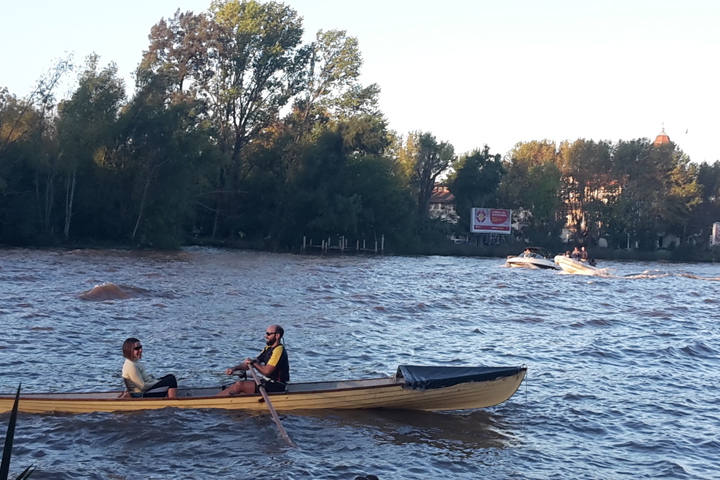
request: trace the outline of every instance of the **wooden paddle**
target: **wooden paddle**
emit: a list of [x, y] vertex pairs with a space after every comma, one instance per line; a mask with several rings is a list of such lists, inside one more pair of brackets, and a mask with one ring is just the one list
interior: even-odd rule
[[264, 387], [260, 381], [252, 365], [250, 365], [249, 371], [250, 371], [255, 382], [265, 402], [268, 407], [273, 418], [278, 427], [281, 434], [290, 446], [296, 447], [288, 435], [283, 426], [276, 411], [273, 406], [266, 391]]

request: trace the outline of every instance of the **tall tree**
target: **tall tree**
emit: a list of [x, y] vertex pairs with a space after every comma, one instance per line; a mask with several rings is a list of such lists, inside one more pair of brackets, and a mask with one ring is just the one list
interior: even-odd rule
[[[0, 90], [0, 97], [4, 97], [1, 107], [4, 111], [3, 127], [0, 133], [0, 162], [7, 150], [13, 143], [25, 139], [32, 134], [33, 129], [49, 127], [55, 104], [54, 92], [62, 78], [73, 69], [72, 56], [65, 58], [60, 60], [45, 74], [37, 81], [34, 89], [26, 98], [18, 102], [16, 98], [12, 101], [7, 102], [13, 98], [6, 89]], [[9, 110], [5, 107], [14, 104], [16, 108]], [[26, 119], [26, 115], [34, 116], [36, 119]], [[13, 117], [8, 117], [9, 111], [13, 112]]]
[[294, 108], [296, 113], [297, 133], [296, 138], [300, 138], [315, 123], [331, 116], [349, 116], [366, 104], [376, 106], [378, 89], [376, 85], [369, 98], [357, 93], [364, 91], [359, 82], [360, 70], [363, 62], [356, 37], [348, 37], [346, 31], [340, 30], [321, 31], [317, 32], [315, 41], [309, 45], [309, 59], [304, 73], [306, 85], [295, 99]]
[[308, 50], [301, 48], [302, 20], [292, 8], [277, 2], [260, 3], [252, 0], [215, 0], [210, 6], [219, 36], [219, 49], [216, 56], [212, 57], [207, 67], [216, 72], [203, 87], [202, 93], [209, 102], [215, 125], [221, 136], [221, 149], [228, 153], [234, 168], [241, 168], [242, 150], [249, 141], [277, 120], [279, 111], [303, 86], [303, 69], [308, 57]]
[[160, 20], [151, 30], [149, 37], [150, 42], [149, 49], [145, 52], [137, 73], [137, 83], [141, 86], [150, 81], [157, 75], [167, 76], [170, 89], [177, 92], [198, 94], [216, 73], [209, 67], [210, 57], [217, 53], [221, 45], [217, 30], [210, 17], [204, 13], [183, 12], [177, 10], [173, 18]]
[[697, 235], [699, 240], [702, 241], [710, 236], [713, 223], [720, 221], [720, 161], [716, 161], [712, 164], [705, 162], [699, 165], [697, 169], [697, 182], [700, 188], [700, 196], [701, 202], [693, 212], [692, 226], [692, 230]]
[[[207, 113], [215, 133], [214, 137], [226, 159], [224, 167], [219, 171], [216, 188], [217, 194], [213, 235], [217, 234], [221, 218], [236, 214], [242, 203], [244, 183], [252, 169], [256, 167], [243, 152], [253, 139], [259, 139], [264, 129], [277, 122], [279, 112], [304, 85], [304, 69], [309, 57], [309, 49], [301, 46], [302, 20], [292, 8], [273, 1], [262, 3], [252, 0], [216, 0], [211, 3], [208, 17], [177, 13], [173, 21], [156, 24], [150, 49], [146, 53], [142, 66], [156, 73], [170, 71], [178, 86], [188, 85], [188, 89], [208, 105]], [[227, 224], [224, 229], [227, 234], [235, 230], [234, 225]]]
[[438, 176], [447, 170], [451, 162], [455, 158], [453, 146], [447, 142], [438, 142], [435, 136], [428, 132], [418, 132], [409, 133], [404, 145], [399, 151], [399, 161], [415, 192], [417, 198], [418, 220], [422, 221], [429, 217], [429, 203]]
[[40, 188], [49, 170], [48, 158], [53, 154], [48, 145], [47, 130], [43, 113], [25, 99], [19, 99], [5, 90], [0, 98], [0, 141], [4, 141], [4, 147], [0, 155], [0, 243], [9, 244], [31, 244], [38, 240], [39, 234], [45, 230], [43, 215], [45, 211], [43, 197]]
[[692, 220], [692, 212], [702, 201], [702, 190], [697, 181], [697, 166], [691, 163], [689, 157], [676, 147], [668, 152], [659, 152], [670, 155], [670, 164], [664, 176], [661, 172], [663, 193], [656, 215], [658, 219], [657, 226], [657, 232], [661, 235], [673, 234], [680, 238], [680, 242], [685, 242], [689, 234], [688, 228]]
[[0, 196], [4, 193], [6, 202], [2, 202], [7, 208], [0, 215], [0, 223], [6, 226], [4, 237], [8, 243], [31, 243], [52, 233], [51, 217], [54, 195], [54, 183], [58, 158], [56, 134], [53, 119], [55, 112], [55, 91], [62, 77], [72, 69], [71, 57], [60, 61], [38, 80], [34, 90], [25, 98], [19, 99], [4, 89], [0, 93]]
[[682, 238], [689, 236], [688, 227], [691, 222], [694, 208], [701, 202], [701, 190], [696, 180], [697, 174], [695, 167], [691, 165], [688, 157], [671, 143], [656, 146], [647, 139], [639, 139], [630, 141], [620, 141], [613, 150], [613, 168], [617, 185], [615, 198], [608, 205], [608, 210], [604, 216], [604, 221], [610, 234], [614, 237], [615, 245], [630, 246], [636, 245], [642, 249], [653, 249], [657, 247], [658, 236], [674, 234]]
[[605, 197], [609, 194], [608, 189], [613, 188], [612, 181], [611, 147], [609, 142], [580, 139], [573, 142], [562, 142], [559, 151], [559, 166], [563, 176], [563, 201], [566, 206], [566, 212], [568, 223], [572, 226], [576, 241], [587, 244], [591, 238], [596, 241], [601, 234], [601, 218], [605, 205]]
[[456, 210], [459, 217], [459, 229], [463, 232], [470, 232], [470, 210], [475, 207], [496, 207], [496, 192], [505, 172], [499, 154], [491, 155], [489, 146], [486, 145], [482, 150], [475, 150], [469, 154], [463, 156], [453, 164], [454, 172], [449, 175], [448, 180], [449, 188], [456, 200]]
[[558, 238], [565, 219], [562, 215], [560, 194], [561, 188], [561, 175], [558, 165], [558, 155], [554, 142], [547, 140], [518, 143], [508, 155], [505, 165], [507, 173], [500, 184], [498, 194], [503, 204], [515, 210], [512, 215], [518, 216], [521, 224], [528, 224], [522, 232], [532, 243], [541, 244], [549, 238]]
[[173, 95], [173, 88], [164, 75], [158, 75], [136, 92], [135, 97], [123, 114], [123, 143], [111, 159], [112, 167], [121, 169], [129, 184], [127, 203], [129, 207], [125, 235], [134, 243], [159, 246], [175, 246], [181, 243], [183, 229], [191, 225], [192, 199], [198, 193], [197, 188], [205, 172], [218, 166], [216, 148], [209, 143], [210, 136], [205, 123], [201, 121], [204, 104], [187, 97]]
[[75, 195], [79, 172], [88, 182], [92, 182], [95, 158], [113, 145], [117, 131], [116, 125], [120, 109], [125, 100], [124, 81], [117, 76], [117, 67], [112, 63], [99, 71], [99, 57], [94, 53], [87, 58], [86, 66], [79, 76], [77, 89], [73, 93], [70, 99], [60, 103], [57, 124], [60, 151], [59, 158], [59, 169], [64, 180], [64, 212], [63, 235], [66, 241], [69, 237], [75, 203]]

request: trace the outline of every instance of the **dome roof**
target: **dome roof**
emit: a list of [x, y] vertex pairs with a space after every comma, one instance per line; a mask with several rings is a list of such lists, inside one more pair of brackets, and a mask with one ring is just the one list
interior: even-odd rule
[[671, 143], [669, 136], [665, 133], [664, 128], [663, 128], [662, 132], [657, 136], [653, 143], [654, 146], [660, 146], [662, 145]]

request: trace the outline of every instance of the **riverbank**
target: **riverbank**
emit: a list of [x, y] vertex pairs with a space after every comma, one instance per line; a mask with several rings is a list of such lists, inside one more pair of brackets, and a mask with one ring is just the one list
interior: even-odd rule
[[[0, 249], [13, 248], [28, 248], [33, 249], [56, 248], [72, 250], [79, 249], [102, 250], [110, 249], [125, 250], [177, 250], [185, 246], [199, 246], [263, 252], [288, 253], [302, 254], [302, 248], [281, 248], [263, 241], [239, 239], [233, 240], [224, 240], [194, 237], [186, 239], [183, 245], [172, 248], [155, 247], [151, 245], [141, 246], [118, 242], [94, 242], [66, 244], [38, 245], [0, 245]], [[650, 251], [631, 249], [612, 250], [593, 247], [588, 249], [589, 256], [598, 260], [649, 261], [716, 263], [720, 261], [720, 246], [681, 246], [673, 249], [661, 249]], [[383, 255], [481, 257], [494, 258], [503, 258], [520, 253], [527, 245], [520, 243], [494, 245], [455, 244], [449, 242], [438, 244], [427, 243], [399, 249], [385, 244], [386, 249]], [[563, 254], [567, 248], [563, 246], [558, 248], [544, 247], [552, 254]], [[323, 255], [341, 255], [340, 250], [331, 250]], [[352, 249], [346, 249], [342, 255], [353, 255], [357, 253]], [[307, 250], [305, 254], [320, 255], [319, 251]], [[371, 253], [363, 252], [358, 255], [374, 255]]]

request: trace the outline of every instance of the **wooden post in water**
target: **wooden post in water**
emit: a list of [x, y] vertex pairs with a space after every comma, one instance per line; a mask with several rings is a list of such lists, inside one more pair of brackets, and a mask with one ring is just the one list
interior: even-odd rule
[[384, 234], [382, 234], [381, 237], [381, 253], [384, 253]]

